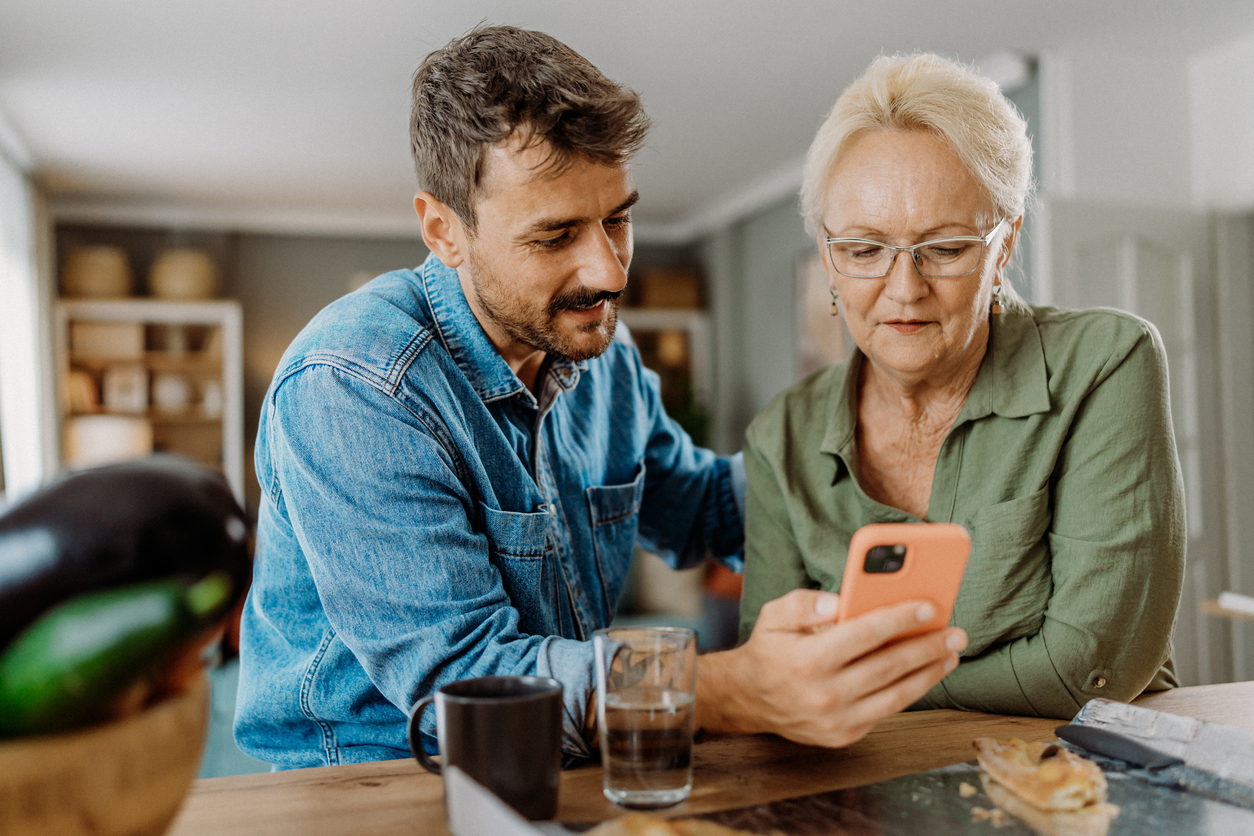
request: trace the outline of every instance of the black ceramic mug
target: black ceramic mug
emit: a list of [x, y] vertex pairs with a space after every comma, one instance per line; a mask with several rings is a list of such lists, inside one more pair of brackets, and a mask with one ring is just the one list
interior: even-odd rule
[[503, 676], [461, 680], [444, 686], [415, 704], [410, 714], [408, 728], [411, 751], [423, 768], [440, 775], [442, 768], [423, 751], [419, 724], [427, 704], [435, 703], [438, 743], [443, 765], [456, 766], [530, 820], [549, 819], [556, 815], [561, 758], [563, 687], [556, 679], [527, 676]]

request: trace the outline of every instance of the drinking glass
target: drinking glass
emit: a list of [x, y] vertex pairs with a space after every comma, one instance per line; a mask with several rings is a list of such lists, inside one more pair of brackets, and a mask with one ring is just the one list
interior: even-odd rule
[[603, 793], [612, 803], [627, 808], [652, 809], [676, 805], [688, 797], [692, 784], [691, 754], [693, 737], [697, 657], [695, 632], [683, 627], [611, 627], [593, 633], [597, 693], [597, 707], [603, 770]]

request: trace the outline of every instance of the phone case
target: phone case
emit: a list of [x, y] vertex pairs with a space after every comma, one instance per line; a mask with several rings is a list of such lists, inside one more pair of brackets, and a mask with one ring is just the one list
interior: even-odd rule
[[[947, 627], [962, 579], [971, 546], [970, 535], [963, 526], [952, 523], [890, 523], [867, 525], [856, 531], [851, 541], [838, 602], [837, 621], [844, 621], [886, 605], [912, 600], [929, 600], [936, 606], [937, 613], [934, 619], [903, 635], [914, 635]], [[904, 546], [904, 554], [900, 568], [895, 571], [867, 572], [866, 567], [868, 553], [877, 546]], [[889, 554], [888, 558], [872, 557], [885, 562], [898, 558], [898, 550], [890, 549], [877, 555]]]

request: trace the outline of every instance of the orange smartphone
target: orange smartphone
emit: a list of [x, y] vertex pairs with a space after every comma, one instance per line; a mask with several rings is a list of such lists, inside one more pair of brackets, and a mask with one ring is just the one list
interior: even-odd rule
[[937, 612], [933, 619], [902, 635], [911, 636], [944, 628], [948, 623], [961, 584], [971, 545], [970, 535], [963, 526], [952, 523], [889, 523], [867, 525], [856, 531], [851, 541], [838, 601], [837, 622], [848, 620], [877, 608], [910, 600], [929, 600], [935, 605]]

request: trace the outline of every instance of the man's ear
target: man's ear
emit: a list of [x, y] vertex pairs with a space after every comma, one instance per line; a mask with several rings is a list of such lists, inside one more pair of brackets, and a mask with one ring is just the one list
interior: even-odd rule
[[464, 259], [465, 230], [460, 219], [453, 210], [426, 191], [419, 191], [415, 196], [414, 203], [415, 211], [419, 218], [422, 236], [426, 245], [447, 267], [454, 268], [460, 266]]

